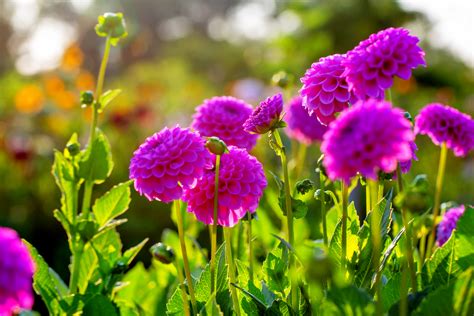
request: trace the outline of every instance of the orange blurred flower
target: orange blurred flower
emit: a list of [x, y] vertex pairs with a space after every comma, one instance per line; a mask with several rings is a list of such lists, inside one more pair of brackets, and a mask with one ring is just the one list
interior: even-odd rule
[[55, 75], [50, 75], [45, 77], [44, 76], [43, 82], [44, 80], [44, 85], [46, 93], [49, 96], [54, 96], [58, 93], [64, 91], [65, 87], [65, 85], [63, 81], [59, 76]]
[[75, 43], [68, 47], [65, 51], [62, 58], [61, 67], [65, 70], [75, 70], [79, 68], [82, 64], [83, 63], [84, 55], [77, 43]]
[[74, 107], [79, 102], [76, 102], [76, 96], [73, 92], [65, 90], [59, 92], [54, 95], [53, 99], [54, 101], [60, 108], [65, 109], [70, 109]]
[[34, 113], [38, 112], [42, 109], [44, 101], [44, 96], [43, 92], [39, 87], [34, 84], [28, 84], [23, 87], [16, 93], [15, 98], [15, 106], [17, 110], [23, 113]]
[[91, 90], [95, 89], [94, 88], [95, 83], [95, 79], [93, 75], [88, 71], [81, 71], [77, 77], [75, 81], [76, 88], [80, 91]]

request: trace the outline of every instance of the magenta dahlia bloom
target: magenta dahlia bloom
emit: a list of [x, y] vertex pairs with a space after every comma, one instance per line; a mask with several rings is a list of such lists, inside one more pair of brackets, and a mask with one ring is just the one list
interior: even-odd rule
[[204, 169], [212, 165], [211, 155], [205, 147], [205, 143], [198, 133], [177, 126], [170, 129], [166, 127], [159, 132], [147, 138], [143, 144], [135, 151], [130, 164], [130, 179], [133, 179], [135, 188], [140, 194], [145, 196], [150, 200], [159, 200], [167, 203], [181, 198], [183, 189], [193, 187], [204, 172]]
[[[222, 155], [219, 172], [218, 215], [218, 225], [225, 226], [234, 226], [249, 211], [253, 213], [256, 209], [267, 183], [264, 173], [262, 164], [245, 150], [230, 145], [229, 152]], [[183, 200], [188, 203], [188, 212], [194, 213], [198, 220], [208, 225], [213, 224], [213, 213], [215, 169], [207, 169], [204, 174], [195, 187], [184, 191]]]
[[425, 67], [424, 52], [418, 45], [419, 39], [415, 36], [410, 35], [408, 30], [403, 28], [388, 28], [370, 36], [369, 38], [361, 42], [352, 50], [347, 53], [347, 57], [343, 63], [346, 68], [344, 74], [349, 85], [349, 89], [360, 99], [375, 98], [384, 99], [384, 91], [392, 86], [394, 77], [397, 76], [406, 80], [410, 78], [412, 70], [421, 64]]
[[412, 163], [412, 160], [418, 161], [418, 157], [416, 155], [417, 150], [418, 152], [418, 148], [415, 142], [413, 141], [411, 142], [410, 143], [410, 147], [412, 155], [412, 158], [407, 160], [402, 161], [398, 162], [400, 163], [400, 168], [402, 173], [407, 173], [410, 171]]
[[365, 101], [359, 101], [352, 107], [343, 111], [337, 119], [330, 124], [329, 129], [324, 135], [321, 149], [325, 156], [323, 163], [331, 180], [340, 179], [348, 183], [358, 173], [368, 178], [377, 179], [377, 172], [382, 171], [386, 173], [392, 173], [396, 169], [398, 161], [405, 161], [412, 158], [412, 152], [409, 144], [415, 139], [410, 123], [404, 116], [402, 111], [391, 107], [390, 103], [373, 99]]
[[440, 145], [445, 142], [448, 149], [453, 150], [456, 156], [466, 156], [474, 147], [474, 120], [468, 115], [461, 112], [454, 108], [438, 103], [433, 103], [424, 107], [415, 119], [415, 133], [429, 136], [435, 145]]
[[22, 309], [32, 309], [34, 299], [32, 287], [32, 278], [35, 270], [35, 266], [27, 248], [22, 242], [17, 233], [12, 229], [4, 227], [0, 227], [0, 315], [10, 316]]
[[276, 128], [281, 119], [280, 116], [283, 109], [283, 98], [281, 93], [277, 94], [269, 97], [260, 103], [260, 104], [252, 113], [248, 119], [244, 122], [243, 126], [245, 131], [255, 134], [264, 134], [273, 129]]
[[287, 124], [287, 128], [286, 130], [289, 137], [308, 145], [317, 141], [322, 141], [324, 133], [328, 130], [327, 126], [321, 124], [315, 115], [309, 115], [305, 108], [302, 105], [302, 98], [298, 96], [290, 101], [286, 109], [285, 120]]
[[447, 242], [456, 226], [459, 219], [464, 213], [465, 209], [464, 205], [456, 207], [447, 210], [437, 228], [437, 245], [440, 246], [444, 245]]
[[215, 136], [220, 138], [228, 145], [232, 145], [250, 150], [256, 145], [258, 135], [253, 135], [244, 130], [242, 126], [252, 113], [253, 107], [242, 100], [228, 96], [220, 96], [205, 100], [204, 103], [197, 107], [194, 115], [191, 127], [198, 131], [203, 136], [210, 137]]
[[342, 64], [346, 57], [346, 55], [335, 54], [330, 56], [319, 59], [319, 61], [312, 64], [301, 79], [303, 86], [300, 93], [303, 98], [303, 105], [310, 114], [314, 114], [322, 124], [326, 125], [335, 119], [335, 114], [342, 111], [349, 106], [349, 103], [356, 103], [356, 98], [349, 90], [345, 75], [343, 75], [345, 68]]

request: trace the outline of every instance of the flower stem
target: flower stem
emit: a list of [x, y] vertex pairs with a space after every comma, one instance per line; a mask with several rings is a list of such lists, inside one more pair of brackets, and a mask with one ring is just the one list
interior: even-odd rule
[[326, 215], [325, 194], [325, 178], [323, 173], [320, 169], [319, 174], [320, 172], [320, 188], [323, 194], [322, 196], [321, 203], [321, 211], [323, 234], [323, 238], [325, 246], [328, 246], [328, 241], [327, 226]]
[[[215, 177], [214, 196], [213, 217], [213, 221], [211, 235], [211, 260], [210, 264], [211, 282], [211, 298], [215, 291], [215, 264], [217, 248], [217, 236], [218, 214], [218, 207], [219, 209], [218, 200], [219, 178], [220, 160], [221, 156], [216, 154], [215, 171]], [[230, 247], [230, 245], [227, 246]]]
[[231, 248], [232, 243], [231, 228], [227, 227], [224, 227], [225, 249], [226, 259], [228, 267], [229, 282], [229, 286], [231, 293], [235, 313], [239, 316], [241, 315], [240, 310], [240, 306], [238, 297], [236, 289], [232, 284], [236, 284], [235, 269], [232, 256], [232, 246]]
[[185, 273], [192, 305], [193, 313], [196, 316], [198, 312], [194, 289], [193, 280], [191, 275], [187, 252], [185, 241], [184, 230], [184, 225], [183, 218], [181, 213], [180, 204], [180, 200], [175, 200], [174, 203], [177, 221], [178, 232], [181, 248], [182, 255], [184, 266]]
[[[380, 259], [380, 254], [382, 250], [380, 231], [380, 224], [381, 220], [379, 212], [376, 209], [377, 202], [375, 202], [375, 205], [373, 205], [370, 217], [371, 235], [373, 247], [372, 259], [374, 272], [376, 270], [375, 280], [373, 286], [377, 297], [376, 302], [376, 311], [375, 315], [383, 315], [383, 305], [381, 293], [381, 283], [382, 271], [379, 267]], [[379, 186], [378, 181], [369, 179], [369, 185], [371, 186], [372, 196], [378, 196]]]
[[347, 245], [347, 229], [348, 207], [348, 187], [346, 183], [345, 185], [344, 181], [345, 180], [341, 181], [342, 203], [342, 217], [341, 222], [342, 220], [341, 254], [341, 265], [343, 269], [343, 271], [346, 271], [346, 267]]
[[[295, 246], [294, 241], [293, 217], [292, 210], [292, 206], [290, 188], [287, 159], [285, 149], [282, 142], [278, 129], [275, 129], [273, 132], [277, 145], [281, 148], [280, 156], [283, 170], [284, 180], [285, 199], [285, 203], [287, 222], [288, 239], [290, 245], [294, 247]], [[291, 305], [294, 311], [298, 311], [298, 302], [297, 298], [296, 285], [293, 279], [294, 274], [295, 262], [293, 253], [291, 253], [289, 260], [289, 265], [291, 285]]]
[[251, 282], [253, 282], [253, 250], [252, 231], [252, 216], [250, 212], [247, 212], [247, 216], [248, 228], [247, 232], [248, 232], [249, 252], [249, 277]]
[[429, 236], [427, 249], [426, 250], [426, 258], [428, 258], [431, 254], [435, 239], [436, 231], [436, 221], [440, 211], [441, 195], [446, 164], [447, 154], [447, 148], [446, 143], [442, 143], [441, 148], [439, 164], [437, 177], [436, 184], [436, 188], [434, 201], [433, 218], [433, 223], [430, 236]]
[[180, 267], [177, 261], [176, 262], [175, 260], [174, 265], [176, 269], [180, 286], [183, 304], [184, 310], [186, 316], [190, 316], [189, 304], [187, 296], [186, 288], [184, 282], [184, 278]]

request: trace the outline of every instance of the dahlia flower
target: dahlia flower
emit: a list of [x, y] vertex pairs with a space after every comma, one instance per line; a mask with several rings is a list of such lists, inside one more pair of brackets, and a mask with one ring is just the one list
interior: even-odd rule
[[347, 53], [347, 58], [342, 62], [346, 68], [344, 74], [346, 77], [350, 90], [360, 99], [375, 98], [384, 99], [384, 91], [392, 86], [394, 75], [406, 80], [410, 78], [412, 70], [421, 64], [425, 67], [424, 52], [418, 45], [419, 39], [415, 36], [410, 35], [408, 30], [403, 28], [388, 28], [370, 36], [369, 38], [361, 42], [352, 50]]
[[256, 145], [258, 135], [253, 135], [244, 130], [242, 126], [244, 122], [248, 119], [253, 110], [252, 106], [242, 100], [228, 96], [220, 96], [205, 100], [204, 103], [197, 107], [194, 115], [191, 127], [198, 131], [203, 136], [210, 137], [215, 136], [220, 138], [228, 145], [232, 145], [250, 150]]
[[321, 124], [315, 115], [309, 115], [305, 108], [302, 105], [302, 98], [298, 96], [290, 101], [286, 109], [285, 120], [287, 124], [287, 128], [286, 130], [289, 137], [308, 145], [317, 141], [322, 141], [323, 135], [327, 130], [327, 126]]
[[22, 242], [20, 238], [16, 232], [10, 228], [0, 227], [0, 315], [12, 315], [22, 309], [32, 309], [34, 298], [32, 288], [33, 277], [35, 266], [27, 248]]
[[[260, 199], [267, 184], [262, 165], [257, 159], [249, 154], [246, 150], [238, 148], [234, 146], [229, 146], [229, 152], [222, 155], [221, 159], [219, 172], [218, 215], [218, 224], [222, 226], [234, 226], [249, 211], [254, 214]], [[203, 176], [194, 188], [184, 190], [183, 200], [188, 203], [188, 212], [194, 213], [198, 220], [208, 225], [213, 224], [213, 212], [215, 170], [208, 168], [205, 172]]]
[[319, 59], [319, 61], [312, 64], [301, 79], [303, 86], [300, 93], [303, 98], [303, 106], [311, 115], [315, 115], [322, 124], [326, 125], [335, 119], [335, 114], [343, 110], [348, 107], [349, 103], [355, 103], [356, 99], [353, 94], [348, 89], [348, 85], [346, 79], [343, 75], [345, 68], [342, 63], [347, 56], [336, 54]]
[[447, 147], [452, 150], [456, 156], [466, 156], [474, 147], [474, 120], [468, 115], [461, 112], [454, 108], [438, 103], [434, 103], [428, 105], [422, 109], [415, 119], [415, 133], [429, 136], [435, 145], [440, 145], [445, 142]]
[[451, 235], [453, 230], [456, 228], [457, 222], [463, 214], [465, 210], [464, 204], [460, 206], [451, 208], [452, 209], [447, 210], [437, 228], [437, 245], [440, 246], [444, 245], [447, 242]]
[[245, 131], [256, 134], [264, 134], [273, 129], [278, 127], [278, 123], [280, 122], [280, 117], [283, 107], [283, 98], [281, 93], [277, 94], [269, 97], [260, 103], [260, 104], [252, 113], [248, 119], [244, 122], [243, 126]]
[[413, 141], [411, 142], [410, 143], [410, 149], [412, 154], [412, 158], [407, 160], [404, 160], [399, 162], [400, 166], [400, 169], [402, 173], [407, 173], [410, 171], [412, 163], [412, 160], [418, 161], [418, 157], [416, 155], [417, 150], [418, 152], [418, 148], [415, 142]]
[[412, 158], [410, 143], [415, 139], [409, 121], [405, 119], [401, 110], [391, 107], [390, 103], [373, 99], [365, 101], [359, 101], [352, 107], [342, 112], [338, 118], [330, 124], [329, 129], [324, 135], [321, 150], [325, 154], [323, 163], [331, 180], [340, 179], [347, 183], [358, 173], [368, 178], [377, 179], [377, 171], [388, 173], [395, 171], [398, 161], [405, 161]]
[[130, 164], [130, 179], [133, 179], [135, 188], [140, 194], [145, 196], [150, 200], [159, 200], [167, 203], [181, 198], [183, 189], [193, 187], [196, 183], [197, 179], [204, 173], [204, 169], [212, 166], [211, 155], [205, 147], [205, 143], [198, 133], [177, 126], [173, 128], [165, 128], [159, 132], [147, 138], [143, 144], [135, 151]]

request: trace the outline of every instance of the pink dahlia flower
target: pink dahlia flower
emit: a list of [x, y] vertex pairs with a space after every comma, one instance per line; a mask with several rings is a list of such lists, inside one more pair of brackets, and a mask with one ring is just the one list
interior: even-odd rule
[[456, 207], [447, 210], [437, 228], [437, 245], [440, 246], [444, 245], [447, 242], [451, 235], [453, 230], [456, 228], [458, 220], [464, 213], [465, 209], [464, 204], [460, 206]]
[[303, 98], [303, 105], [310, 114], [316, 116], [322, 124], [326, 125], [335, 119], [335, 115], [348, 107], [350, 103], [356, 102], [356, 98], [348, 89], [348, 85], [346, 79], [343, 75], [345, 68], [342, 63], [347, 56], [337, 54], [322, 58], [317, 62], [313, 63], [311, 67], [306, 72], [304, 76], [300, 79], [303, 84], [300, 94]]
[[27, 248], [22, 242], [20, 238], [16, 232], [10, 228], [0, 227], [0, 315], [12, 315], [22, 309], [32, 309], [34, 299], [32, 287], [32, 278], [35, 270], [35, 266]]
[[[238, 148], [234, 146], [229, 146], [229, 152], [222, 155], [219, 172], [218, 215], [218, 225], [225, 226], [234, 226], [249, 211], [253, 213], [257, 207], [260, 199], [267, 184], [262, 165], [257, 159], [249, 154], [246, 150]], [[188, 204], [188, 211], [194, 214], [198, 220], [208, 225], [213, 224], [213, 212], [215, 169], [207, 169], [202, 177], [194, 188], [185, 190], [183, 198]]]
[[280, 116], [283, 109], [283, 98], [281, 93], [277, 94], [269, 97], [260, 103], [260, 105], [254, 110], [250, 116], [243, 125], [245, 131], [255, 134], [264, 134], [273, 129], [277, 127], [277, 126], [280, 121]]
[[410, 78], [412, 70], [420, 65], [425, 66], [424, 52], [418, 45], [419, 39], [415, 36], [410, 35], [408, 30], [403, 28], [388, 28], [370, 36], [369, 38], [361, 42], [352, 50], [347, 53], [347, 58], [343, 63], [346, 68], [344, 74], [349, 85], [349, 90], [354, 92], [359, 99], [375, 98], [384, 99], [384, 91], [392, 86], [394, 77], [397, 76], [406, 80]]
[[453, 150], [456, 156], [466, 156], [474, 147], [474, 120], [468, 115], [461, 112], [454, 108], [438, 103], [433, 103], [424, 107], [415, 119], [415, 133], [429, 136], [435, 145], [440, 145], [446, 143], [447, 148]]
[[392, 173], [396, 169], [398, 161], [405, 161], [412, 158], [412, 152], [409, 144], [415, 139], [410, 123], [404, 116], [402, 111], [391, 107], [390, 103], [373, 99], [365, 101], [359, 101], [352, 107], [342, 112], [340, 116], [330, 124], [329, 130], [325, 133], [321, 149], [325, 156], [323, 162], [329, 176], [332, 180], [339, 179], [343, 180], [347, 183], [358, 173], [368, 178], [377, 179], [378, 170], [387, 173]]
[[135, 188], [140, 194], [145, 196], [150, 200], [159, 200], [167, 203], [182, 197], [182, 188], [189, 188], [194, 186], [199, 178], [203, 175], [205, 169], [212, 165], [211, 155], [205, 147], [205, 143], [198, 133], [177, 126], [171, 129], [165, 128], [146, 139], [144, 143], [135, 151], [130, 164], [130, 179], [133, 179]]
[[256, 145], [258, 135], [253, 135], [244, 130], [242, 126], [249, 117], [253, 110], [252, 106], [242, 100], [228, 96], [221, 96], [205, 100], [204, 103], [197, 107], [194, 115], [191, 127], [198, 131], [203, 136], [210, 137], [215, 136], [220, 138], [228, 145], [232, 145], [250, 150]]
[[287, 128], [286, 130], [289, 137], [308, 145], [317, 141], [322, 141], [324, 133], [328, 130], [327, 126], [321, 124], [315, 115], [309, 115], [305, 108], [302, 105], [302, 98], [298, 96], [291, 100], [286, 109], [285, 120], [287, 124]]

